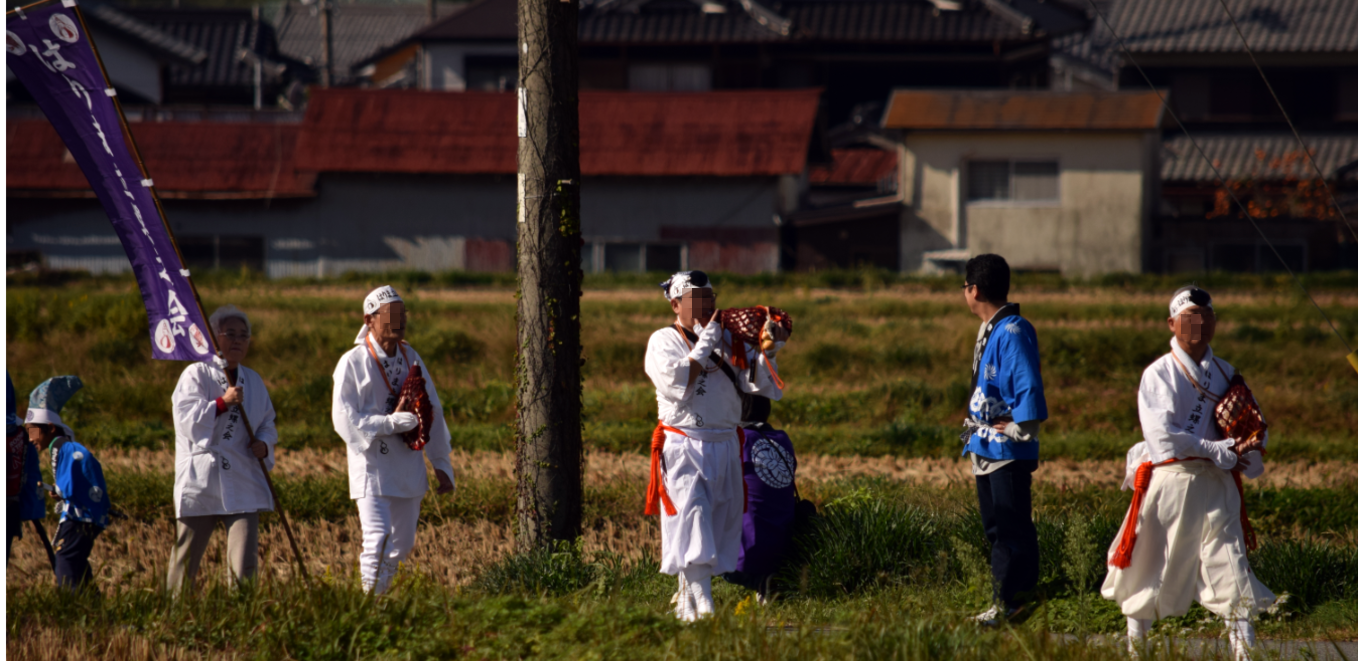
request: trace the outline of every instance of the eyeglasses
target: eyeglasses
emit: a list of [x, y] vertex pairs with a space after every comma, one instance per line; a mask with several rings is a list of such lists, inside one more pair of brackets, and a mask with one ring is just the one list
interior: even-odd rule
[[250, 340], [251, 336], [249, 334], [223, 333], [218, 336], [228, 342], [245, 342]]
[[965, 283], [960, 287], [965, 290], [976, 285], [969, 283]]

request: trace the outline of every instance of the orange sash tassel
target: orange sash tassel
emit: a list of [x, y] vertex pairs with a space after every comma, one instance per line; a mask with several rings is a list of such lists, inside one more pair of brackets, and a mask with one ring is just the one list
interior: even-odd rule
[[665, 489], [662, 472], [663, 452], [666, 431], [670, 431], [683, 436], [688, 437], [685, 433], [678, 429], [659, 422], [653, 433], [651, 444], [651, 455], [650, 478], [647, 489], [644, 516], [658, 515], [660, 511], [659, 506], [663, 504], [665, 513], [670, 516], [677, 516], [677, 510]]
[[[1129, 568], [1137, 537], [1136, 529], [1149, 486], [1154, 468], [1176, 462], [1197, 460], [1211, 461], [1203, 458], [1195, 458], [1179, 459], [1175, 458], [1156, 464], [1147, 461], [1139, 465], [1136, 471], [1133, 483], [1134, 493], [1123, 527], [1119, 543], [1108, 564], [1113, 567], [1124, 569]], [[1247, 549], [1253, 552], [1257, 547], [1257, 539], [1248, 518], [1244, 502], [1243, 485], [1239, 471], [1231, 471], [1240, 497], [1242, 529]]]

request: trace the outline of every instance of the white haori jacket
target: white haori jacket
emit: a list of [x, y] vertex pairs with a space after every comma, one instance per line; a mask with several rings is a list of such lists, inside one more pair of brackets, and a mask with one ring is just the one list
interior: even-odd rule
[[[1128, 524], [1136, 526], [1137, 539], [1127, 569], [1111, 566], [1101, 592], [1104, 597], [1119, 603], [1126, 617], [1156, 619], [1185, 614], [1194, 600], [1224, 619], [1249, 618], [1273, 603], [1274, 595], [1255, 577], [1249, 566], [1242, 523], [1240, 495], [1230, 471], [1235, 465], [1234, 439], [1221, 439], [1212, 420], [1215, 403], [1196, 389], [1179, 365], [1180, 361], [1202, 388], [1217, 398], [1224, 394], [1235, 369], [1209, 351], [1200, 362], [1193, 361], [1172, 338], [1171, 351], [1144, 370], [1138, 400], [1144, 439], [1128, 452], [1124, 489], [1132, 488], [1138, 467], [1147, 461], [1157, 464], [1172, 459], [1206, 458], [1211, 461], [1180, 461], [1155, 468], [1136, 522], [1126, 522], [1108, 551], [1110, 559], [1120, 544]], [[1250, 466], [1241, 475], [1256, 478], [1264, 471], [1260, 452], [1247, 453]]]
[[[403, 498], [422, 497], [429, 487], [424, 461], [426, 456], [434, 469], [443, 471], [451, 481], [455, 479], [451, 459], [451, 437], [428, 366], [413, 348], [404, 344], [395, 356], [387, 356], [378, 342], [371, 342], [372, 350], [385, 365], [385, 376], [370, 353], [366, 332], [361, 332], [353, 348], [340, 359], [333, 376], [332, 420], [335, 429], [347, 445], [350, 491], [351, 499], [378, 496]], [[392, 406], [409, 371], [407, 360], [423, 366], [426, 388], [433, 410], [434, 422], [429, 441], [422, 451], [411, 450], [399, 434], [385, 433], [390, 398]], [[393, 386], [390, 390], [384, 382]]]
[[238, 366], [237, 383], [242, 389], [245, 416], [240, 415], [239, 405], [230, 407], [219, 415], [216, 400], [225, 395], [229, 383], [222, 366], [194, 362], [183, 371], [171, 399], [175, 433], [175, 472], [174, 497], [176, 518], [244, 513], [273, 510], [273, 501], [259, 461], [249, 449], [250, 440], [243, 419], [248, 417], [257, 439], [270, 447], [264, 464], [272, 471], [278, 435], [275, 425], [275, 411], [263, 380], [256, 372], [244, 366]]
[[[744, 502], [738, 430], [741, 414], [741, 400], [734, 384], [721, 368], [700, 374], [692, 387], [688, 387], [691, 348], [676, 327], [659, 330], [651, 336], [646, 357], [646, 370], [656, 387], [660, 422], [681, 432], [666, 431], [663, 453], [665, 489], [677, 512], [673, 517], [661, 508], [662, 552], [660, 572], [673, 575], [694, 568], [701, 568], [711, 576], [734, 571], [739, 558]], [[753, 384], [748, 373], [731, 366], [742, 391], [779, 401], [783, 393], [769, 374], [778, 364], [751, 347], [746, 356], [756, 371]], [[729, 363], [730, 333], [725, 331], [719, 359]]]
[[[659, 420], [666, 425], [682, 429], [731, 431], [739, 425], [741, 413], [741, 400], [730, 378], [720, 368], [700, 374], [692, 387], [688, 387], [691, 366], [688, 355], [692, 348], [675, 325], [654, 332], [649, 341], [644, 368], [656, 387]], [[770, 370], [776, 371], [778, 364], [753, 347], [747, 347], [747, 360], [755, 369], [754, 383], [750, 382], [748, 370], [742, 371], [730, 364], [731, 333], [724, 330], [722, 347], [717, 352], [737, 376], [742, 391], [763, 396], [776, 401], [781, 399], [782, 390], [773, 380]]]
[[[1184, 366], [1202, 388], [1218, 399], [1224, 394], [1235, 371], [1229, 363], [1216, 357], [1209, 347], [1202, 361], [1194, 361], [1172, 337], [1170, 341], [1171, 352], [1152, 363], [1143, 373], [1138, 396], [1138, 407], [1144, 442], [1136, 444], [1128, 454], [1124, 490], [1130, 489], [1137, 467], [1144, 461], [1159, 463], [1175, 458], [1182, 459], [1194, 457], [1210, 459], [1219, 469], [1228, 470], [1235, 466], [1236, 457], [1232, 449], [1237, 439], [1222, 439], [1213, 422], [1215, 402], [1198, 391], [1179, 364]], [[1264, 470], [1261, 454], [1256, 451], [1245, 455], [1251, 466], [1242, 473], [1252, 479], [1261, 476]], [[1267, 445], [1267, 431], [1263, 440]]]

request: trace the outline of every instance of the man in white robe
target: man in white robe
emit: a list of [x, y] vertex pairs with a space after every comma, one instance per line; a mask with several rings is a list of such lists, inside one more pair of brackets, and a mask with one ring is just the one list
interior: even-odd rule
[[[228, 534], [227, 558], [232, 578], [238, 582], [253, 578], [257, 574], [259, 512], [273, 511], [273, 501], [260, 461], [272, 471], [277, 436], [274, 407], [260, 374], [240, 364], [248, 352], [251, 330], [246, 314], [229, 304], [216, 310], [209, 319], [220, 352], [213, 364], [193, 363], [182, 372], [171, 401], [175, 430], [175, 476], [174, 493], [177, 535], [167, 572], [167, 589], [178, 594], [186, 582], [192, 587], [214, 527], [221, 522]], [[252, 430], [246, 429], [247, 418]]]
[[[364, 589], [381, 594], [387, 590], [397, 569], [413, 548], [421, 502], [429, 486], [425, 464], [426, 455], [436, 474], [439, 495], [454, 491], [451, 438], [428, 366], [414, 349], [404, 342], [407, 313], [402, 299], [391, 286], [382, 286], [370, 293], [364, 301], [364, 325], [355, 340], [355, 346], [341, 358], [335, 370], [332, 412], [334, 428], [347, 444], [350, 496], [356, 501], [363, 532], [363, 549], [359, 562]], [[397, 397], [413, 365], [421, 365], [433, 416], [429, 440], [422, 450], [411, 449], [401, 435], [419, 425], [415, 413], [396, 411]]]
[[687, 621], [713, 613], [711, 578], [735, 570], [741, 549], [744, 486], [741, 468], [741, 391], [779, 401], [783, 392], [774, 377], [777, 367], [774, 357], [788, 336], [781, 328], [774, 331], [775, 346], [766, 353], [750, 347], [745, 356], [749, 369], [735, 367], [730, 332], [723, 329], [716, 314], [714, 294], [708, 277], [701, 271], [678, 273], [661, 286], [678, 322], [656, 332], [649, 339], [644, 369], [656, 387], [659, 422], [652, 446], [652, 480], [648, 495], [648, 513], [660, 512], [662, 539], [661, 573], [678, 576], [679, 589], [675, 597], [677, 617]]
[[1267, 435], [1251, 439], [1222, 438], [1213, 421], [1215, 404], [1226, 391], [1235, 372], [1232, 366], [1216, 357], [1210, 347], [1217, 322], [1209, 294], [1195, 286], [1177, 290], [1170, 304], [1171, 351], [1144, 370], [1138, 397], [1139, 415], [1145, 439], [1129, 451], [1125, 487], [1139, 491], [1110, 552], [1110, 567], [1101, 595], [1119, 603], [1128, 621], [1129, 648], [1135, 653], [1155, 619], [1186, 614], [1193, 599], [1225, 620], [1236, 659], [1247, 659], [1256, 639], [1251, 619], [1276, 599], [1251, 571], [1245, 552], [1251, 538], [1242, 519], [1242, 500], [1235, 472], [1252, 479], [1264, 473], [1261, 451], [1266, 445]]

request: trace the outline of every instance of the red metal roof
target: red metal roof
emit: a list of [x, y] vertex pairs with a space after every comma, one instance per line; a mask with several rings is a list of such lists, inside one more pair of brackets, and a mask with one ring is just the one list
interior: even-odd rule
[[[674, 176], [751, 176], [796, 173], [802, 171], [819, 100], [820, 90], [732, 91], [692, 93], [584, 92], [580, 94], [581, 171], [583, 175]], [[298, 145], [298, 169], [321, 171], [512, 174], [517, 171], [516, 107], [514, 93], [464, 92], [459, 93], [397, 90], [314, 89]]]
[[836, 149], [831, 151], [833, 162], [829, 165], [819, 165], [811, 167], [808, 174], [810, 183], [826, 185], [874, 185], [894, 171], [897, 165], [897, 153], [880, 149]]
[[1159, 128], [1163, 105], [1154, 92], [1121, 92], [1059, 93], [1036, 91], [902, 91], [893, 92], [883, 122], [883, 128], [896, 129], [927, 130], [1152, 130]]
[[[293, 164], [298, 126], [282, 124], [141, 122], [129, 124], [157, 189], [162, 197], [220, 199], [313, 196], [313, 177], [299, 177]], [[12, 195], [19, 191], [42, 191], [50, 195], [92, 196], [89, 184], [50, 123], [44, 120], [11, 120], [7, 122], [7, 192]]]

